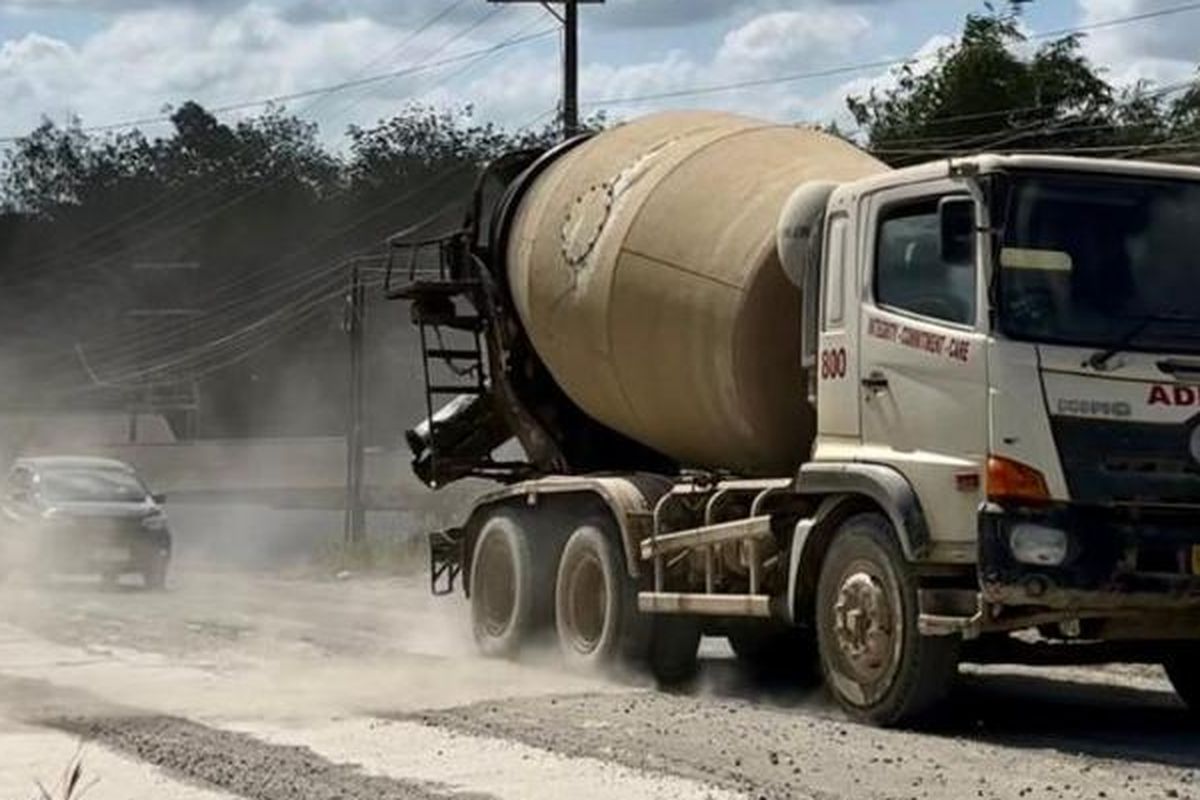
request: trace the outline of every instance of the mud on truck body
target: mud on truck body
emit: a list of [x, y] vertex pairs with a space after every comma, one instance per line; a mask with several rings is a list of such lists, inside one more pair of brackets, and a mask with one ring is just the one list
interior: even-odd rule
[[[388, 296], [410, 301], [424, 352], [428, 419], [408, 433], [417, 475], [434, 488], [467, 476], [498, 480], [455, 528], [430, 534], [434, 592], [467, 591], [476, 641], [486, 654], [513, 656], [533, 637], [551, 630], [576, 665], [645, 664], [664, 682], [691, 676], [701, 634], [728, 636], [738, 658], [784, 671], [820, 667], [832, 694], [853, 716], [886, 726], [920, 720], [947, 694], [961, 661], [1055, 664], [1127, 661], [1162, 663], [1185, 702], [1200, 704], [1200, 307], [1195, 260], [1200, 251], [1200, 170], [1169, 165], [1030, 155], [980, 155], [891, 171], [847, 143], [814, 131], [694, 111], [656, 115], [542, 152], [513, 153], [484, 171], [462, 231], [432, 242], [395, 241]], [[505, 461], [496, 455], [514, 438], [526, 457]]]

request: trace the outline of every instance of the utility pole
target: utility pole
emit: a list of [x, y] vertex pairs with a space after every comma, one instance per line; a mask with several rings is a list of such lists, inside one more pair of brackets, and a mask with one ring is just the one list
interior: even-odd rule
[[[580, 133], [578, 86], [578, 8], [582, 3], [602, 4], [605, 0], [487, 0], [493, 3], [522, 3], [537, 2], [562, 23], [564, 31], [563, 58], [563, 90], [561, 103], [563, 136], [568, 139]], [[554, 5], [563, 5], [562, 13], [554, 9]]]
[[570, 139], [578, 134], [580, 126], [578, 96], [578, 3], [574, 0], [566, 0], [564, 11], [564, 48], [562, 112], [563, 116], [562, 122], [564, 139]]
[[[201, 289], [201, 263], [194, 261], [163, 260], [132, 263], [130, 267], [129, 286], [133, 294], [132, 307], [127, 309], [124, 316], [131, 336], [146, 337], [171, 326], [171, 334], [181, 336], [182, 343], [190, 347], [195, 344], [195, 321], [203, 312], [193, 304]], [[196, 437], [200, 400], [198, 379], [188, 374], [182, 374], [167, 383], [149, 382], [131, 389], [126, 397], [126, 410], [128, 414], [128, 441], [136, 444], [140, 439], [139, 424], [141, 415], [163, 415], [176, 439], [189, 441]]]
[[365, 513], [363, 492], [365, 391], [364, 348], [364, 330], [366, 310], [366, 292], [359, 265], [351, 266], [351, 274], [346, 299], [344, 327], [348, 336], [350, 363], [349, 403], [346, 429], [347, 467], [344, 530], [345, 542], [349, 545], [357, 545], [365, 541]]

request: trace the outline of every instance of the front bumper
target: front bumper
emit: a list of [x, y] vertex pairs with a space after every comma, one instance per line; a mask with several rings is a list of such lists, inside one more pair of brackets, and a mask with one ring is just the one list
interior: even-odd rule
[[118, 574], [141, 571], [156, 558], [171, 556], [171, 536], [167, 529], [152, 530], [144, 528], [139, 519], [109, 521], [71, 520], [45, 525], [39, 533], [37, 544], [37, 562], [43, 569], [63, 574], [107, 573]]
[[[1196, 510], [1147, 507], [1122, 507], [1106, 508], [1060, 505], [1041, 508], [986, 508], [979, 517], [979, 574], [984, 601], [994, 605], [1088, 612], [1200, 609], [1200, 514]], [[1020, 523], [1032, 523], [1066, 532], [1068, 544], [1066, 557], [1060, 565], [1025, 564], [1017, 561], [1010, 543], [1010, 532]]]

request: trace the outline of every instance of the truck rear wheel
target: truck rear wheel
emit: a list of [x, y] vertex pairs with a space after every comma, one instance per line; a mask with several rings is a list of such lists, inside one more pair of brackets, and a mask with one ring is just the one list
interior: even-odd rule
[[1162, 664], [1176, 693], [1193, 715], [1200, 715], [1200, 646], [1190, 644], [1182, 647]]
[[926, 637], [918, 632], [917, 582], [899, 547], [890, 522], [880, 513], [865, 513], [849, 518], [836, 533], [821, 567], [816, 597], [816, 624], [822, 668], [828, 686], [841, 706], [853, 717], [879, 725], [892, 726], [917, 721], [929, 714], [947, 693], [957, 673], [959, 641], [953, 637]]
[[555, 587], [555, 621], [560, 647], [566, 660], [573, 666], [592, 669], [606, 667], [635, 656], [646, 640], [644, 631], [645, 621], [637, 610], [636, 585], [627, 575], [614, 541], [601, 522], [588, 522], [577, 528], [568, 539], [559, 562]]
[[538, 580], [547, 567], [535, 559], [535, 550], [528, 531], [515, 515], [503, 513], [491, 516], [483, 525], [475, 542], [470, 574], [470, 592], [472, 632], [482, 654], [493, 657], [515, 657], [532, 634], [549, 620], [548, 580]]

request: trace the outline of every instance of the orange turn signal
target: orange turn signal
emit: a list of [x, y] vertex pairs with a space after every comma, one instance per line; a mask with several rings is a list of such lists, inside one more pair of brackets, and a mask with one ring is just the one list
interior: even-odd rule
[[998, 456], [989, 456], [987, 464], [987, 491], [988, 499], [994, 501], [1012, 501], [1042, 503], [1048, 502], [1052, 499], [1044, 476], [1040, 471], [1019, 462]]

